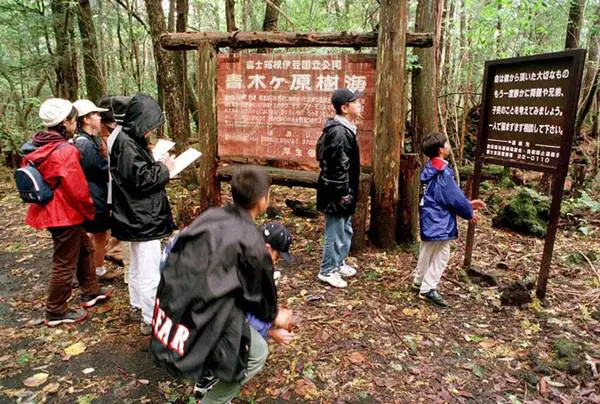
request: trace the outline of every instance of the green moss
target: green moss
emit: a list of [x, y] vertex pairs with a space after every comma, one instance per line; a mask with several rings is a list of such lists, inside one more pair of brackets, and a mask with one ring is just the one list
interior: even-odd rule
[[526, 188], [521, 188], [517, 195], [512, 198], [507, 205], [502, 208], [493, 220], [494, 225], [500, 227], [505, 227], [526, 235], [531, 235], [539, 237], [544, 237], [546, 233], [546, 228], [549, 215], [550, 204], [547, 198], [543, 197], [533, 190]]

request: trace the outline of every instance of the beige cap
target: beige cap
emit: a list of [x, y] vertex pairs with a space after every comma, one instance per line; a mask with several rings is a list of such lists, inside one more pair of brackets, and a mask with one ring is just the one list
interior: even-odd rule
[[57, 98], [51, 98], [42, 103], [39, 110], [39, 116], [45, 127], [52, 127], [56, 126], [65, 120], [71, 112], [73, 108], [73, 104], [68, 100]]
[[109, 109], [101, 108], [97, 107], [91, 100], [81, 99], [74, 102], [73, 105], [77, 110], [79, 116], [81, 117], [93, 112], [105, 112]]

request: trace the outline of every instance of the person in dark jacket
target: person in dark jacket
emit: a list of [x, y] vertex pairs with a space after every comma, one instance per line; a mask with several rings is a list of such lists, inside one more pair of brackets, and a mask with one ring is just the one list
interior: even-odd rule
[[84, 222], [84, 229], [89, 233], [94, 249], [94, 262], [96, 274], [99, 278], [107, 273], [104, 263], [106, 241], [110, 224], [110, 213], [107, 205], [108, 183], [108, 165], [106, 145], [99, 135], [101, 127], [101, 119], [99, 113], [107, 111], [107, 109], [97, 107], [92, 101], [81, 99], [73, 103], [78, 113], [78, 132], [73, 143], [80, 152], [80, 162], [87, 180], [91, 196], [94, 202], [95, 212], [94, 220]]
[[142, 313], [141, 330], [143, 334], [149, 334], [157, 287], [160, 280], [159, 266], [161, 254], [160, 239], [173, 233], [174, 225], [165, 187], [170, 177], [169, 171], [173, 166], [173, 160], [169, 159], [164, 162], [155, 161], [149, 148], [147, 138], [157, 128], [164, 123], [163, 113], [159, 105], [151, 96], [144, 94], [136, 94], [129, 103], [121, 131], [112, 144], [110, 154], [110, 171], [112, 178], [112, 235], [119, 240], [130, 242], [129, 291], [131, 307], [140, 308]]
[[456, 214], [467, 220], [478, 221], [473, 211], [485, 207], [485, 203], [480, 200], [468, 200], [456, 182], [453, 171], [445, 159], [451, 152], [449, 141], [446, 135], [434, 132], [425, 136], [422, 146], [423, 153], [430, 159], [423, 168], [420, 179], [422, 184], [426, 187], [420, 205], [420, 231], [421, 241], [420, 252], [417, 265], [415, 270], [412, 288], [419, 291], [419, 297], [440, 306], [448, 305], [438, 291], [438, 285], [449, 259], [451, 242], [458, 237]]
[[165, 261], [156, 299], [151, 350], [154, 361], [174, 376], [187, 378], [196, 381], [215, 378], [219, 380], [203, 399], [202, 403], [225, 403], [237, 395], [242, 385], [256, 375], [264, 366], [268, 353], [267, 343], [258, 331], [249, 325], [246, 315], [250, 313], [262, 322], [273, 322], [273, 326], [290, 329], [292, 311], [278, 309], [276, 288], [273, 278], [273, 264], [262, 235], [255, 225], [254, 218], [266, 210], [268, 204], [270, 179], [265, 170], [249, 167], [240, 170], [233, 176], [231, 186], [234, 205], [223, 208], [212, 208], [201, 215], [177, 236]]
[[65, 323], [75, 323], [85, 320], [88, 315], [86, 310], [70, 309], [68, 301], [71, 295], [73, 279], [76, 275], [82, 291], [82, 304], [85, 309], [110, 298], [112, 290], [99, 287], [92, 262], [93, 247], [82, 225], [84, 221], [93, 219], [95, 213], [87, 182], [79, 162], [80, 154], [78, 150], [67, 142], [67, 138], [72, 136], [76, 128], [77, 111], [68, 100], [53, 98], [45, 101], [40, 107], [39, 116], [47, 129], [36, 134], [22, 149], [26, 152], [22, 159], [23, 166], [30, 161], [39, 163], [38, 169], [44, 179], [54, 190], [53, 198], [45, 205], [30, 204], [26, 218], [26, 223], [35, 228], [46, 228], [51, 233], [53, 242], [53, 265], [49, 282], [46, 306], [45, 325], [54, 326]]
[[360, 166], [360, 158], [357, 137], [357, 128], [353, 122], [361, 116], [361, 104], [359, 100], [364, 93], [360, 91], [353, 92], [348, 89], [337, 89], [333, 93], [331, 101], [336, 112], [336, 116], [326, 121], [322, 134], [318, 141], [316, 149], [316, 157], [320, 164], [320, 171], [317, 188], [317, 208], [325, 213], [325, 232], [322, 261], [318, 278], [322, 281], [339, 288], [345, 288], [348, 283], [342, 278], [356, 275], [356, 269], [346, 263], [350, 248], [353, 233], [352, 229], [351, 216], [355, 213], [359, 190]]

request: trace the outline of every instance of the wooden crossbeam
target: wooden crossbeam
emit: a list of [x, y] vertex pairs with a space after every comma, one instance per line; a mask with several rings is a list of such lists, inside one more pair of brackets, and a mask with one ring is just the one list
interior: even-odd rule
[[[345, 47], [350, 48], [377, 47], [378, 39], [378, 32], [361, 33], [341, 32], [324, 33], [314, 32], [301, 33], [287, 32], [238, 32], [233, 33], [221, 32], [202, 32], [168, 33], [163, 35], [160, 40], [161, 46], [167, 50], [195, 50], [199, 44], [208, 41], [216, 48], [229, 47], [238, 49], [249, 48], [288, 48], [311, 47]], [[433, 46], [432, 33], [406, 33], [406, 46], [424, 48]]]

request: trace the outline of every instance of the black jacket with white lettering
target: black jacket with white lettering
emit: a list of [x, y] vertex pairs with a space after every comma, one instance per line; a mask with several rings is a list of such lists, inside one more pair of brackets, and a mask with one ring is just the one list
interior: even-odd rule
[[[175, 376], [190, 378], [196, 380], [203, 376], [214, 375], [226, 381], [240, 381], [246, 373], [250, 343], [250, 330], [246, 318], [246, 313], [251, 313], [261, 320], [272, 323], [277, 313], [277, 300], [272, 261], [266, 249], [263, 237], [246, 211], [234, 205], [223, 208], [213, 208], [204, 213], [179, 234], [166, 260], [157, 293], [157, 303], [153, 320], [153, 334], [151, 350], [154, 361]], [[179, 325], [188, 328], [189, 334], [183, 346], [183, 354], [178, 353], [176, 331]], [[158, 336], [165, 335], [166, 329], [161, 334], [161, 327], [170, 322], [169, 337], [161, 341]]]

